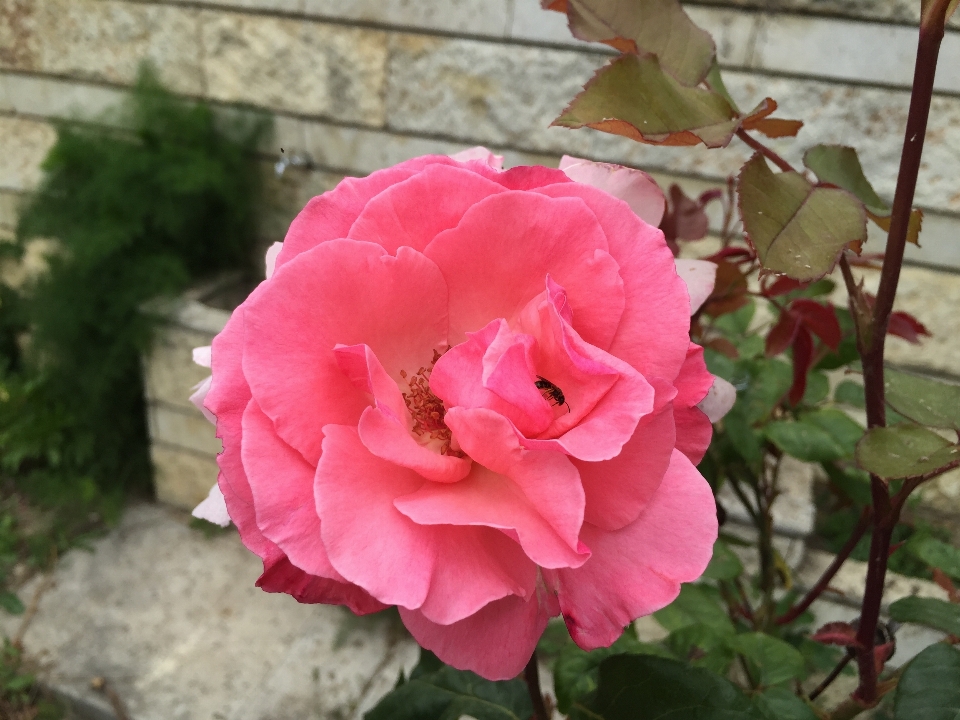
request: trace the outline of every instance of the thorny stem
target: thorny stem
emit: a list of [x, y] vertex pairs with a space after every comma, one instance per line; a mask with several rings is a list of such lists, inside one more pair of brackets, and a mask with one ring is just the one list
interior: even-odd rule
[[822, 593], [827, 587], [840, 568], [855, 548], [869, 526], [872, 518], [872, 511], [871, 507], [865, 507], [855, 528], [843, 547], [817, 582], [808, 592], [800, 602], [788, 611], [776, 619], [776, 625], [784, 625], [790, 623], [802, 614]]
[[542, 691], [540, 685], [537, 653], [535, 649], [528, 663], [524, 669], [524, 677], [533, 706], [533, 716], [534, 720], [549, 720], [549, 715], [546, 708]]
[[771, 149], [751, 136], [744, 129], [740, 128], [736, 133], [737, 137], [750, 147], [768, 158], [782, 170], [786, 172], [794, 172], [792, 165]]
[[778, 454], [774, 468], [764, 467], [757, 484], [756, 493], [759, 511], [758, 528], [758, 545], [760, 568], [760, 588], [763, 596], [758, 619], [765, 630], [774, 624], [775, 606], [773, 595], [775, 587], [775, 569], [773, 549], [773, 528], [772, 505], [776, 478], [778, 474], [781, 459]]
[[[884, 386], [884, 343], [901, 270], [931, 103], [939, 49], [944, 33], [946, 13], [950, 0], [932, 0], [921, 18], [915, 72], [896, 189], [892, 209], [890, 226], [877, 296], [874, 305], [869, 343], [862, 355], [868, 427], [881, 427], [886, 425]], [[874, 510], [874, 531], [872, 536], [868, 569], [857, 639], [860, 645], [857, 655], [860, 682], [853, 699], [869, 706], [877, 702], [877, 671], [874, 656], [875, 633], [879, 616], [892, 532], [899, 515], [899, 506], [892, 506], [887, 486], [878, 476], [871, 476], [871, 488]]]

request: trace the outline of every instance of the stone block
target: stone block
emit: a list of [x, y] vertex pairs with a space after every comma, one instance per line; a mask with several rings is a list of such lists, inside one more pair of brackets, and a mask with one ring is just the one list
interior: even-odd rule
[[164, 83], [174, 91], [197, 95], [204, 91], [199, 61], [200, 47], [196, 11], [188, 8], [113, 0], [35, 0], [27, 4], [29, 16], [13, 30], [22, 33], [9, 57], [0, 56], [3, 67], [115, 83], [128, 84], [134, 79], [140, 62], [148, 59], [156, 66]]
[[167, 406], [163, 404], [152, 404], [148, 409], [148, 418], [151, 441], [184, 448], [209, 457], [214, 456], [222, 450], [222, 442], [216, 438], [215, 427], [195, 408], [184, 410]]
[[[347, 3], [341, 0], [304, 0], [304, 12], [308, 15], [315, 15], [337, 20], [363, 22], [412, 28], [475, 35], [501, 37], [505, 35], [512, 7], [518, 0], [356, 0]], [[532, 0], [519, 0], [521, 4]]]
[[[785, 13], [795, 13], [811, 15], [834, 16], [883, 21], [916, 26], [919, 20], [920, 6], [910, 0], [700, 0], [701, 4], [728, 7], [736, 7]], [[949, 22], [949, 27], [960, 28], [960, 20], [955, 13]]]
[[250, 104], [275, 110], [327, 117], [342, 121], [378, 126], [384, 123], [382, 94], [386, 51], [386, 34], [377, 31], [284, 18], [204, 11], [200, 20], [205, 51], [203, 62], [207, 96], [215, 100]]
[[120, 105], [125, 95], [124, 91], [114, 87], [106, 87], [93, 84], [48, 77], [2, 73], [0, 77], [0, 96], [5, 97], [11, 111], [20, 114], [47, 118], [74, 119], [97, 121], [120, 121], [120, 117], [115, 114], [109, 117], [105, 117], [110, 110]]
[[13, 191], [6, 191], [0, 190], [0, 227], [11, 230], [15, 228], [18, 220], [19, 214], [18, 208], [22, 197], [21, 193]]
[[[155, 505], [140, 505], [127, 509], [119, 527], [93, 543], [92, 552], [72, 551], [63, 558], [55, 571], [53, 584], [40, 599], [38, 611], [23, 640], [29, 656], [39, 661], [41, 680], [54, 690], [112, 717], [104, 698], [90, 689], [91, 677], [104, 677], [125, 704], [129, 716], [138, 720], [191, 720], [197, 718], [224, 720], [360, 720], [357, 709], [391, 686], [401, 667], [409, 672], [417, 654], [406, 634], [382, 620], [353, 620], [342, 644], [336, 642], [350, 615], [339, 607], [300, 605], [288, 596], [267, 594], [253, 586], [262, 568], [259, 559], [242, 546], [234, 529], [209, 537], [189, 528], [187, 515]], [[21, 620], [5, 614], [0, 626], [10, 636]], [[33, 597], [39, 577], [20, 591], [25, 598]]]
[[173, 324], [160, 328], [150, 353], [144, 363], [146, 397], [151, 402], [162, 402], [171, 407], [197, 411], [188, 400], [193, 387], [209, 375], [211, 371], [192, 363], [192, 351], [194, 347], [210, 345], [214, 334]]
[[42, 178], [41, 164], [56, 140], [56, 132], [52, 125], [41, 121], [16, 117], [0, 116], [0, 135], [3, 139], [3, 152], [0, 152], [0, 188], [6, 191], [21, 192], [34, 189]]
[[173, 507], [189, 511], [196, 507], [208, 494], [213, 484], [217, 482], [218, 470], [215, 453], [201, 454], [176, 445], [167, 445], [151, 438], [151, 457], [154, 469], [154, 483], [157, 500]]

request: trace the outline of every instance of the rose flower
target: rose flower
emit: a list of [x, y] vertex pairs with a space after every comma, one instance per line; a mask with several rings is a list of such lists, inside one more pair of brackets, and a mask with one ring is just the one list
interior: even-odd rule
[[196, 514], [237, 525], [244, 544], [264, 561], [261, 589], [289, 593], [301, 602], [342, 604], [359, 614], [394, 606], [417, 641], [449, 664], [495, 680], [516, 676], [527, 663], [549, 618], [561, 613], [574, 640], [586, 650], [611, 644], [631, 621], [671, 603], [683, 582], [698, 578], [710, 559], [718, 525], [711, 489], [695, 468], [711, 439], [711, 424], [732, 402], [733, 389], [707, 372], [701, 348], [689, 342], [690, 313], [712, 290], [714, 265], [674, 259], [657, 225], [664, 198], [652, 180], [639, 171], [565, 158], [561, 170], [524, 166], [501, 172], [500, 159], [481, 148], [458, 155], [418, 157], [361, 179], [350, 178], [308, 204], [268, 256], [268, 278], [238, 307], [212, 345], [212, 378], [194, 396], [214, 417], [223, 446], [218, 483]]

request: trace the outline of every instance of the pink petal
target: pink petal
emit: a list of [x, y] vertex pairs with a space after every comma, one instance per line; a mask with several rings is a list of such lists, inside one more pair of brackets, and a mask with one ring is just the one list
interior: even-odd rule
[[[507, 419], [492, 411], [483, 409], [452, 408], [447, 414], [446, 421], [464, 451], [479, 463], [495, 473], [509, 478], [522, 492], [528, 502], [569, 548], [580, 553], [587, 551], [579, 543], [579, 533], [583, 520], [585, 497], [578, 473], [568, 458], [560, 453], [524, 449], [522, 439]], [[521, 533], [520, 542], [526, 546]]]
[[276, 262], [278, 268], [299, 254], [329, 240], [346, 237], [351, 227], [369, 201], [381, 192], [410, 177], [424, 168], [436, 164], [456, 165], [456, 161], [447, 156], [434, 156], [418, 157], [388, 168], [377, 171], [364, 178], [346, 178], [333, 190], [311, 199], [291, 224]]
[[421, 252], [441, 231], [456, 227], [468, 209], [485, 198], [504, 191], [503, 187], [469, 169], [444, 165], [430, 165], [411, 177], [388, 188], [369, 201], [351, 227], [347, 238], [378, 243], [393, 255], [400, 246], [408, 246]]
[[720, 377], [714, 377], [714, 382], [705, 398], [699, 402], [697, 406], [707, 417], [711, 423], [716, 423], [726, 415], [736, 402], [736, 389], [732, 384]]
[[[690, 305], [684, 282], [677, 276], [673, 255], [666, 245], [662, 233], [636, 216], [625, 204], [606, 193], [586, 185], [567, 182], [539, 188], [537, 192], [553, 197], [577, 197], [588, 205], [606, 236], [610, 253], [618, 264], [625, 295], [625, 304], [614, 339], [609, 346], [596, 344], [629, 363], [647, 378], [660, 377], [670, 382], [675, 378], [684, 360], [689, 339]], [[553, 275], [574, 297], [573, 289], [554, 273]]]
[[535, 594], [537, 568], [516, 542], [497, 530], [484, 527], [470, 527], [434, 526], [437, 556], [427, 597], [419, 611], [426, 620], [443, 625], [448, 625], [469, 617], [491, 602], [513, 595], [526, 598]]
[[210, 368], [212, 360], [211, 355], [212, 347], [210, 346], [195, 347], [192, 352], [192, 358], [194, 363], [202, 367]]
[[262, 410], [273, 421], [278, 435], [314, 465], [319, 460], [321, 441], [320, 428], [329, 423], [356, 426], [370, 399], [356, 388], [342, 370], [333, 351], [336, 345], [369, 345], [395, 382], [401, 379], [400, 370], [413, 374], [422, 366], [430, 366], [435, 350], [445, 347], [447, 324], [447, 295], [443, 279], [435, 265], [418, 252], [402, 247], [394, 258], [378, 245], [348, 240], [330, 240], [288, 262], [246, 303], [243, 371]]
[[[554, 411], [537, 390], [533, 373], [527, 369], [530, 392], [524, 396], [517, 384], [523, 381], [523, 368], [519, 357], [508, 357], [501, 368], [502, 356], [496, 357], [497, 349], [504, 353], [506, 342], [511, 341], [524, 345], [524, 337], [510, 333], [508, 324], [502, 320], [493, 320], [480, 331], [467, 334], [467, 340], [446, 352], [437, 362], [430, 379], [431, 391], [442, 400], [446, 408], [488, 408], [508, 418], [526, 435], [538, 435], [549, 427], [554, 417]], [[520, 380], [503, 377], [507, 373], [521, 376]], [[502, 341], [495, 346], [499, 337]]]
[[467, 333], [484, 328], [493, 318], [504, 318], [512, 325], [520, 310], [534, 297], [543, 291], [545, 277], [549, 274], [568, 291], [576, 329], [590, 342], [605, 348], [613, 336], [622, 311], [622, 284], [616, 264], [606, 252], [606, 239], [593, 214], [580, 200], [574, 198], [552, 199], [528, 192], [504, 192], [487, 198], [469, 209], [458, 226], [437, 236], [424, 251], [440, 268], [449, 288], [450, 306], [450, 344], [454, 345], [463, 341]]
[[317, 512], [323, 519], [321, 530], [322, 540], [332, 565], [344, 577], [363, 588], [381, 602], [413, 608], [419, 608], [426, 599], [436, 560], [437, 549], [434, 529], [418, 525], [394, 507], [395, 498], [415, 492], [422, 484], [443, 489], [459, 486], [431, 483], [412, 471], [375, 457], [362, 444], [355, 427], [328, 425], [323, 428], [323, 451], [317, 469], [314, 488]]
[[189, 397], [189, 401], [199, 409], [207, 420], [216, 425], [216, 416], [204, 406], [205, 401], [212, 384], [212, 376], [209, 376], [193, 387], [193, 392]]
[[528, 599], [512, 596], [490, 603], [466, 619], [446, 626], [431, 622], [419, 611], [400, 608], [401, 617], [405, 625], [420, 645], [436, 654], [442, 661], [459, 669], [472, 671], [490, 680], [506, 680], [517, 676], [528, 662], [550, 617], [548, 606], [535, 596]]
[[710, 261], [694, 259], [675, 259], [677, 273], [686, 283], [691, 305], [691, 316], [699, 309], [712, 293], [715, 284], [717, 265]]
[[452, 159], [462, 163], [478, 162], [494, 170], [501, 171], [503, 168], [503, 156], [496, 155], [486, 148], [481, 146], [476, 146], [451, 155]]
[[274, 273], [276, 265], [277, 259], [283, 247], [283, 242], [275, 242], [267, 249], [265, 257], [265, 278], [270, 279]]
[[314, 482], [315, 468], [305, 461], [301, 455], [278, 437], [270, 420], [261, 410], [255, 400], [251, 400], [243, 416], [241, 457], [253, 497], [257, 526], [265, 537], [277, 545], [295, 566], [312, 575], [344, 581], [331, 564], [321, 540], [321, 523], [314, 501]]
[[282, 554], [279, 558], [266, 562], [264, 572], [255, 584], [266, 592], [289, 594], [301, 603], [344, 605], [357, 615], [363, 615], [381, 611], [387, 607], [355, 585], [309, 575], [292, 565]]
[[633, 434], [641, 417], [652, 411], [655, 394], [653, 387], [635, 370], [625, 362], [584, 341], [561, 316], [561, 309], [566, 301], [562, 293], [555, 293], [548, 289], [549, 299], [544, 298], [535, 306], [536, 300], [523, 312], [521, 327], [538, 338], [540, 351], [537, 364], [538, 374], [555, 384], [564, 394], [569, 413], [560, 412], [551, 427], [536, 439], [523, 439], [524, 447], [564, 452], [583, 460], [598, 461], [615, 457]]
[[223, 495], [218, 485], [214, 484], [209, 492], [208, 496], [199, 505], [195, 507], [191, 513], [192, 516], [223, 527], [227, 527], [231, 521]]
[[594, 162], [564, 155], [558, 166], [570, 179], [599, 189], [627, 203], [633, 212], [648, 224], [655, 227], [659, 226], [665, 210], [666, 202], [663, 192], [655, 181], [646, 172], [613, 164]]
[[378, 611], [385, 607], [358, 587], [308, 575], [291, 564], [282, 551], [262, 534], [256, 524], [253, 498], [241, 460], [241, 428], [242, 416], [251, 396], [240, 367], [244, 327], [242, 306], [234, 312], [223, 331], [214, 340], [214, 380], [205, 405], [217, 415], [217, 435], [223, 440], [224, 450], [217, 459], [221, 470], [218, 483], [231, 518], [238, 528], [242, 543], [264, 561], [264, 573], [256, 584], [268, 592], [287, 592], [301, 602], [343, 604], [358, 614]]
[[[520, 543], [528, 557], [542, 567], [577, 567], [589, 557], [589, 550], [577, 540], [572, 548], [568, 539], [563, 539], [527, 497], [519, 485], [504, 475], [500, 475], [475, 463], [468, 477], [456, 483], [447, 485], [428, 483], [416, 491], [397, 498], [393, 503], [399, 511], [420, 525], [458, 525], [479, 526], [516, 531]], [[541, 479], [550, 480], [543, 473]]]
[[699, 577], [709, 562], [718, 532], [715, 503], [711, 489], [692, 464], [680, 452], [674, 452], [670, 466], [657, 492], [637, 519], [622, 529], [610, 532], [588, 525], [584, 525], [583, 536], [595, 553], [582, 568], [558, 570], [560, 605], [572, 637], [585, 650], [609, 646], [635, 618], [652, 613], [672, 602], [679, 593], [680, 583], [692, 581]]
[[672, 406], [668, 404], [659, 411], [646, 416], [641, 419], [633, 436], [623, 447], [619, 455], [609, 460], [597, 462], [572, 461], [579, 471], [586, 499], [585, 521], [606, 530], [616, 530], [634, 521], [656, 492], [668, 467], [676, 440], [676, 428]]

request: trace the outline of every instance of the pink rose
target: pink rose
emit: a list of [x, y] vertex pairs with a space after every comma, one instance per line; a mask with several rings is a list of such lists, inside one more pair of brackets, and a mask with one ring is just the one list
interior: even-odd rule
[[[525, 666], [549, 617], [562, 613], [575, 642], [587, 649], [609, 645], [633, 619], [663, 607], [706, 568], [717, 533], [716, 508], [710, 488], [695, 468], [711, 438], [710, 418], [729, 408], [730, 392], [705, 369], [702, 350], [688, 339], [691, 297], [702, 302], [714, 280], [709, 264], [685, 270], [693, 289], [689, 291], [660, 232], [610, 193], [626, 186], [639, 207], [642, 194], [626, 169], [602, 190], [542, 166], [502, 170], [491, 152], [475, 149], [461, 160], [443, 156], [418, 157], [362, 179], [347, 178], [334, 190], [312, 200], [291, 225], [270, 277], [237, 309], [212, 346], [212, 382], [202, 404], [215, 415], [223, 446], [218, 487], [246, 546], [265, 561], [259, 587], [310, 602], [343, 604], [360, 614], [396, 605], [413, 637], [448, 663], [496, 680], [514, 676]], [[576, 160], [581, 179], [608, 173]], [[219, 492], [204, 502], [219, 509]]]

